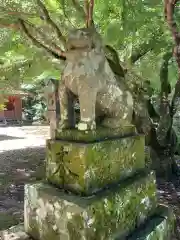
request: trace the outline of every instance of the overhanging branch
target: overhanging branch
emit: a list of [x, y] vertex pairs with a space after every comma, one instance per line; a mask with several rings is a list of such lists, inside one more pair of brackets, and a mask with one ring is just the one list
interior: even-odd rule
[[86, 27], [90, 27], [94, 25], [93, 16], [94, 4], [94, 0], [85, 0], [85, 11], [86, 17], [85, 15], [86, 21]]
[[8, 28], [14, 30], [19, 30], [19, 25], [14, 23], [10, 24], [0, 23], [0, 28]]
[[55, 30], [57, 35], [59, 39], [64, 45], [65, 47], [66, 43], [66, 40], [62, 34], [61, 30], [59, 28], [56, 24], [51, 18], [48, 11], [45, 6], [41, 1], [42, 0], [37, 0], [37, 3], [40, 8], [43, 12], [46, 22]]
[[[29, 31], [32, 30], [36, 32], [43, 40], [45, 42], [49, 45], [53, 47], [53, 48], [56, 52], [61, 53], [62, 56], [63, 53], [62, 49], [60, 49], [60, 47], [53, 41], [48, 39], [47, 36], [41, 28], [38, 28], [34, 26], [35, 25], [27, 21], [24, 21], [25, 23], [28, 27]], [[32, 33], [31, 35], [33, 35]]]
[[42, 48], [47, 52], [54, 57], [58, 59], [64, 60], [66, 59], [63, 52], [60, 52], [59, 54], [51, 49], [49, 48], [41, 42], [34, 37], [30, 32], [26, 26], [26, 24], [24, 20], [23, 19], [19, 19], [19, 23], [23, 31], [26, 35], [32, 42], [35, 46]]
[[93, 22], [93, 18], [94, 4], [94, 0], [90, 0], [89, 4], [89, 8], [88, 21], [88, 27], [92, 26], [94, 23]]
[[[106, 57], [108, 61], [111, 68], [115, 74], [121, 77], [124, 77], [125, 75], [126, 69], [124, 69], [121, 65], [120, 60], [118, 54], [111, 46], [107, 45], [105, 47], [105, 52], [107, 52]], [[109, 55], [110, 53], [110, 57]]]

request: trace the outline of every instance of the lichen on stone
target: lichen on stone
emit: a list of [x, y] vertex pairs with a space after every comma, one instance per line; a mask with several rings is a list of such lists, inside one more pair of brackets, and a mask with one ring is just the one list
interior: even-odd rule
[[117, 182], [128, 177], [141, 170], [145, 167], [144, 142], [144, 136], [134, 136], [132, 137], [122, 138], [118, 139], [87, 144], [49, 140], [47, 143], [46, 174], [49, 182], [54, 184], [58, 187], [63, 187], [85, 195], [91, 194], [108, 185], [109, 184]]
[[[114, 234], [117, 235], [125, 236], [137, 226], [142, 223], [142, 213], [144, 217], [143, 221], [149, 216], [154, 213], [157, 203], [156, 190], [156, 186], [154, 182], [155, 177], [153, 173], [148, 174], [144, 173], [137, 176], [111, 188], [90, 197], [83, 197], [72, 194], [65, 194], [63, 191], [42, 183], [26, 186], [26, 193], [27, 193], [25, 206], [29, 208], [28, 216], [24, 217], [29, 221], [26, 221], [26, 231], [33, 237], [39, 236], [39, 240], [56, 239], [61, 239], [61, 234], [63, 239], [70, 239], [77, 240], [86, 239], [90, 240], [99, 239], [114, 239]], [[47, 213], [42, 216], [47, 216], [44, 218], [36, 218], [38, 212], [43, 211]], [[30, 199], [34, 198], [30, 191], [38, 193], [34, 195], [37, 199]], [[40, 199], [43, 199], [44, 204]]]
[[174, 222], [175, 224], [175, 219], [174, 215], [171, 210], [164, 206], [158, 206], [155, 213], [143, 226], [139, 226], [141, 227], [136, 229], [135, 230], [128, 238], [127, 236], [127, 240], [172, 240], [172, 236], [174, 232], [174, 226], [175, 228]]

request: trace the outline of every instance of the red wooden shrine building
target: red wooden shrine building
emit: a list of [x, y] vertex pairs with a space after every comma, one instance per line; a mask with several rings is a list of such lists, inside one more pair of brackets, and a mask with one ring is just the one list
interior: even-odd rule
[[22, 93], [16, 93], [12, 95], [10, 93], [9, 95], [7, 94], [3, 96], [5, 100], [4, 101], [5, 109], [0, 111], [0, 121], [21, 121], [22, 119], [22, 97], [26, 94]]

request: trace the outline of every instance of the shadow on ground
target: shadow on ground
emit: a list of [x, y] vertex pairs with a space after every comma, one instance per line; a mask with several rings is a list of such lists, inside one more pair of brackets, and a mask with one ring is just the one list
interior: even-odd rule
[[5, 135], [0, 135], [0, 141], [10, 140], [21, 139], [25, 139], [22, 137], [17, 137]]
[[45, 161], [44, 163], [45, 155], [45, 147], [35, 147], [33, 148], [29, 148], [18, 150], [7, 151], [0, 153], [0, 229], [4, 229], [23, 221], [23, 213], [24, 191], [24, 185], [27, 183], [34, 182], [44, 178], [45, 170]]

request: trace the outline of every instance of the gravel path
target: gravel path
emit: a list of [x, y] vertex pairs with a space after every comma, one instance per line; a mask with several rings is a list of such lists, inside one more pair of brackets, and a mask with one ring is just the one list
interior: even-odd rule
[[38, 180], [43, 178], [45, 173], [44, 163], [45, 155], [45, 141], [48, 137], [49, 127], [32, 126], [30, 127], [4, 127], [0, 128], [0, 229], [5, 228], [18, 223], [23, 220], [23, 210], [24, 188], [24, 184], [30, 182]]

